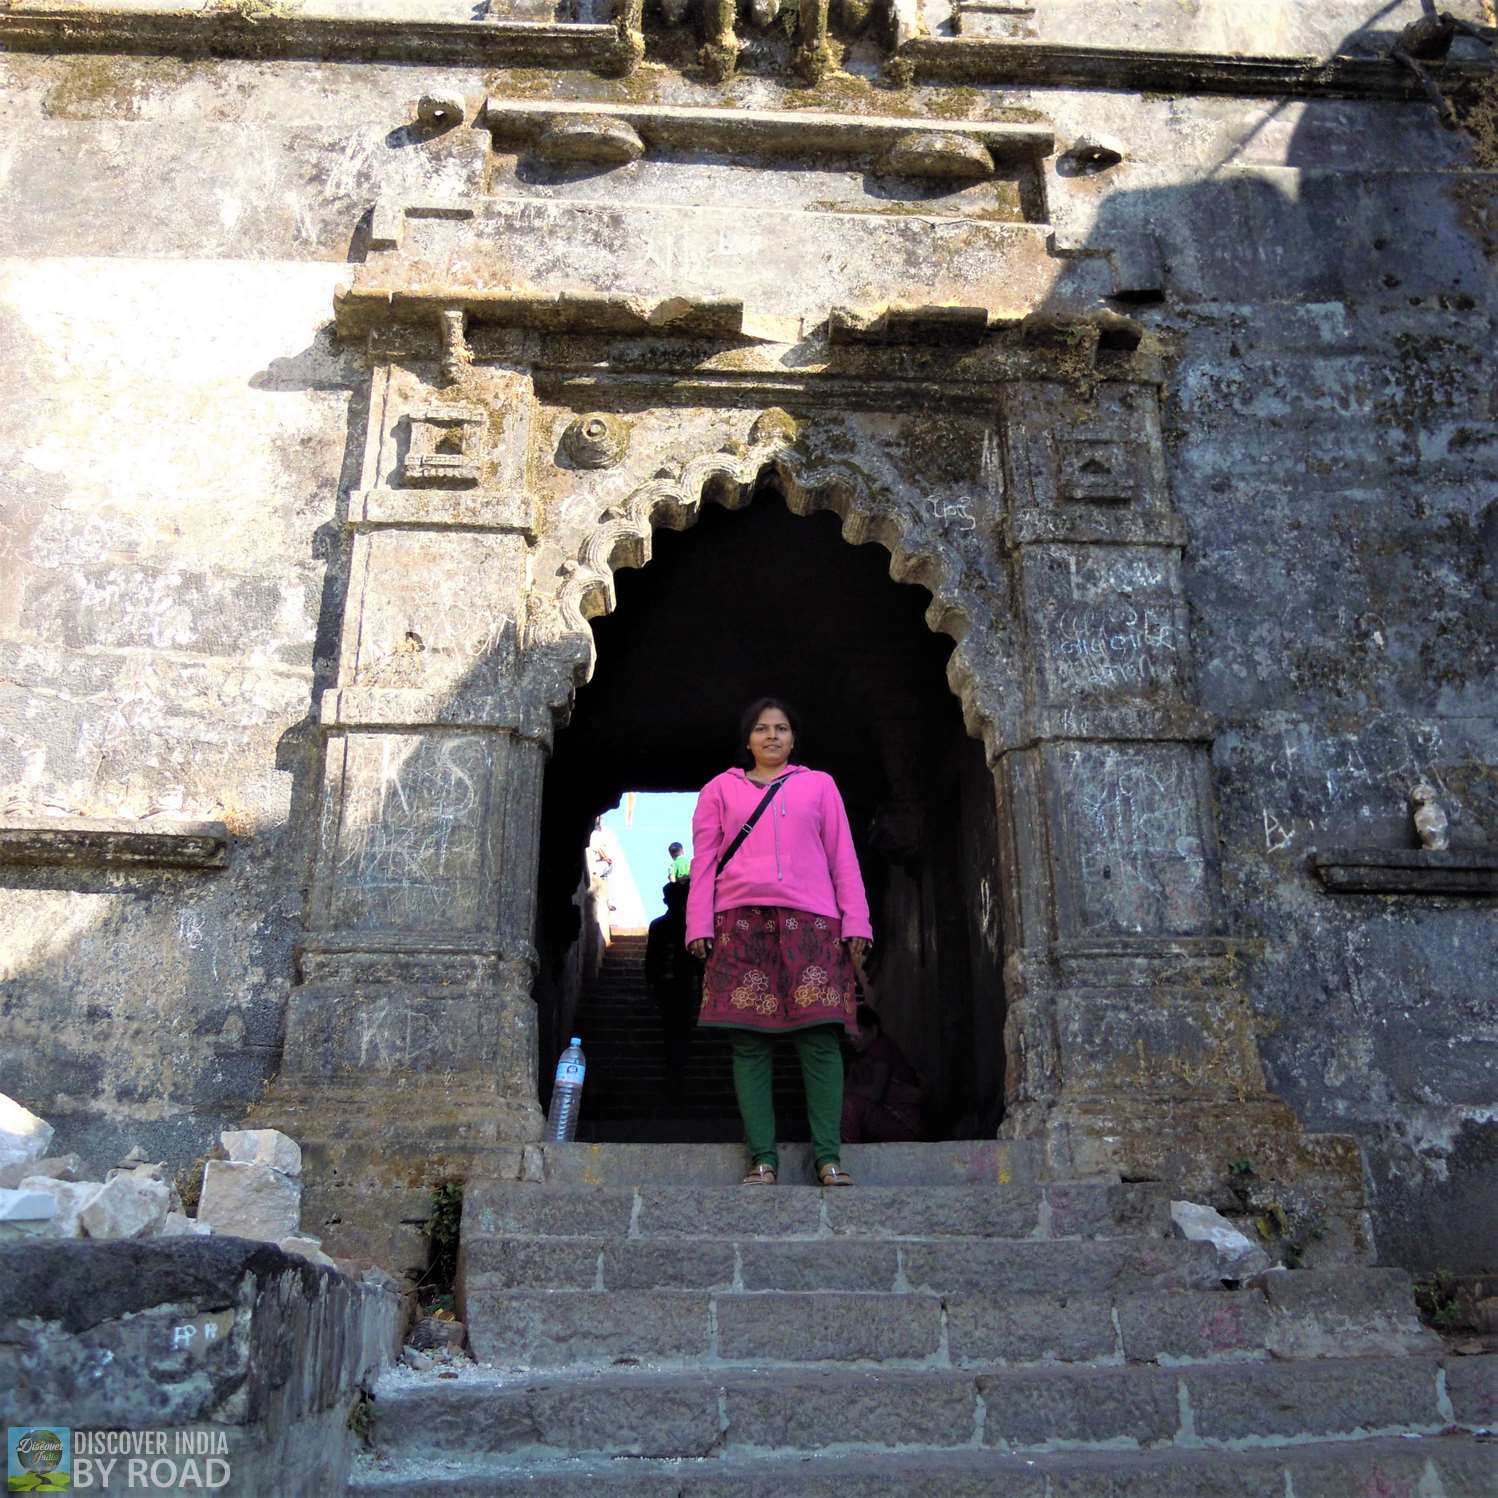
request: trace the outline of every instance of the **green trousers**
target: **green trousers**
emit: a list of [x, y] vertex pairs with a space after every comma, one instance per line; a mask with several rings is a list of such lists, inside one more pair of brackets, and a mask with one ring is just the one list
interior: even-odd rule
[[[839, 1041], [841, 1026], [823, 1025], [796, 1031], [787, 1036], [796, 1046], [801, 1067], [816, 1167], [840, 1160], [841, 1147], [840, 1130], [843, 1099], [843, 1060]], [[734, 1085], [752, 1161], [778, 1170], [777, 1138], [772, 1085], [772, 1049], [775, 1035], [738, 1029], [732, 1032]]]

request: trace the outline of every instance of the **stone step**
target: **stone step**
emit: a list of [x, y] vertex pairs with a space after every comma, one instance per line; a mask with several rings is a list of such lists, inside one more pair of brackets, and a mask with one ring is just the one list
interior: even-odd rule
[[373, 1439], [378, 1448], [399, 1450], [404, 1461], [438, 1464], [460, 1452], [468, 1460], [505, 1460], [531, 1470], [546, 1462], [602, 1457], [751, 1457], [767, 1452], [815, 1454], [830, 1446], [843, 1453], [986, 1448], [1024, 1455], [1068, 1447], [1193, 1448], [1205, 1443], [1249, 1446], [1389, 1434], [1434, 1436], [1453, 1422], [1441, 1362], [1427, 1358], [1205, 1363], [1173, 1368], [1147, 1366], [929, 1371], [787, 1371], [664, 1374], [626, 1370], [605, 1373], [508, 1376], [480, 1368], [444, 1383], [382, 1378], [373, 1408]]
[[991, 1449], [954, 1452], [653, 1460], [640, 1458], [573, 1460], [553, 1471], [542, 1467], [450, 1470], [461, 1448], [448, 1452], [444, 1461], [407, 1464], [400, 1449], [358, 1460], [349, 1494], [431, 1494], [441, 1498], [500, 1498], [532, 1493], [541, 1498], [594, 1498], [599, 1492], [631, 1498], [1286, 1498], [1375, 1498], [1492, 1498], [1493, 1447], [1465, 1435], [1431, 1439], [1380, 1438], [1274, 1446], [1267, 1449], [1051, 1452], [1022, 1456]]
[[638, 1186], [554, 1187], [527, 1183], [471, 1180], [465, 1193], [463, 1233], [554, 1237], [655, 1236], [812, 1238], [843, 1235], [871, 1238], [1091, 1238], [1146, 1234], [1163, 1238], [1172, 1231], [1165, 1194], [1152, 1185], [1069, 1184], [1045, 1186], [865, 1186], [827, 1191], [817, 1186]]
[[[651, 1143], [579, 1143], [534, 1145], [544, 1183], [559, 1186], [727, 1185], [739, 1181], [747, 1159], [740, 1144], [674, 1144], [667, 1148]], [[1030, 1179], [1042, 1165], [1032, 1144], [989, 1139], [844, 1146], [842, 1161], [859, 1183], [857, 1190], [873, 1186], [1008, 1186], [1016, 1179]], [[814, 1182], [810, 1147], [803, 1144], [780, 1146], [780, 1179], [783, 1184]], [[1068, 1182], [1049, 1186], [1052, 1193], [1068, 1191]], [[1100, 1183], [1082, 1182], [1090, 1188]]]
[[689, 1290], [630, 1287], [630, 1265], [602, 1255], [596, 1276], [610, 1288], [572, 1291], [465, 1289], [464, 1316], [475, 1356], [482, 1360], [536, 1368], [632, 1361], [657, 1363], [703, 1361], [727, 1364], [868, 1363], [948, 1367], [1061, 1363], [1180, 1363], [1234, 1359], [1290, 1358], [1313, 1346], [1317, 1357], [1439, 1355], [1440, 1339], [1419, 1326], [1410, 1296], [1392, 1315], [1372, 1310], [1354, 1320], [1312, 1307], [1290, 1310], [1259, 1291], [1148, 1291], [1110, 1295], [995, 1296], [985, 1293], [795, 1291], [747, 1293], [739, 1289]]
[[1131, 1240], [1022, 1242], [988, 1239], [901, 1241], [844, 1238], [836, 1240], [526, 1238], [465, 1236], [460, 1249], [460, 1272], [470, 1328], [506, 1293], [519, 1290], [732, 1289], [751, 1291], [925, 1292], [943, 1296], [982, 1294], [993, 1297], [1080, 1296], [1174, 1289], [1217, 1289], [1218, 1267], [1211, 1245], [1165, 1240]]

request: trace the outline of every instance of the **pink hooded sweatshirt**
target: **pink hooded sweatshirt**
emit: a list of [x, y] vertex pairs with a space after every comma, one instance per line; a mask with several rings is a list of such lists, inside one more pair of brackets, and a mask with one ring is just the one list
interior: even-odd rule
[[868, 907], [845, 808], [833, 779], [826, 773], [794, 765], [787, 767], [788, 779], [719, 877], [714, 875], [719, 857], [759, 803], [766, 788], [752, 783], [743, 769], [731, 769], [713, 778], [701, 791], [692, 821], [693, 853], [685, 939], [713, 938], [716, 912], [751, 905], [790, 907], [840, 919], [842, 936], [872, 938]]

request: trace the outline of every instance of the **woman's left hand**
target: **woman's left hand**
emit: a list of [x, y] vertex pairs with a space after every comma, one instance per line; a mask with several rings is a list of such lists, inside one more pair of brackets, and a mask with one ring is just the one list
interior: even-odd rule
[[871, 939], [860, 937], [845, 938], [850, 957], [855, 964], [861, 964], [872, 949]]

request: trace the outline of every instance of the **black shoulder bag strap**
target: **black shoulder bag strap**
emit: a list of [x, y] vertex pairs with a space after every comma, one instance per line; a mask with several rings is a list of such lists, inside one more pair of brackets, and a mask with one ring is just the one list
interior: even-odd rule
[[773, 780], [752, 813], [736, 834], [718, 860], [715, 875], [721, 875], [724, 868], [738, 850], [769, 805], [780, 788], [790, 776], [786, 775]]

